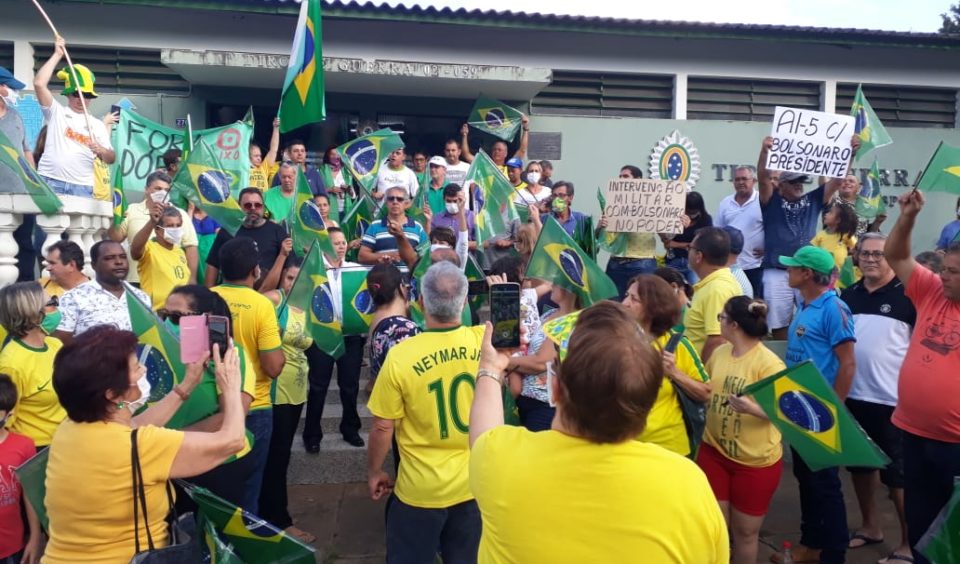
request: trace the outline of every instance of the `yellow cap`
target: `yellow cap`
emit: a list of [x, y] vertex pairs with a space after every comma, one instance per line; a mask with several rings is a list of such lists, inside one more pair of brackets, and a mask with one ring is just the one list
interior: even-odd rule
[[[80, 90], [86, 97], [96, 97], [98, 96], [93, 89], [95, 81], [95, 76], [87, 67], [81, 64], [74, 64], [73, 67], [80, 85]], [[66, 96], [76, 93], [77, 89], [73, 82], [73, 75], [68, 68], [63, 68], [57, 73], [57, 77], [65, 82], [64, 88], [61, 93]]]

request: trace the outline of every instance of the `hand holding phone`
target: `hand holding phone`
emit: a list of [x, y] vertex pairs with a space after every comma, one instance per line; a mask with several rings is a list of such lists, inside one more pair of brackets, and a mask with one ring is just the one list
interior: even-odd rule
[[492, 344], [496, 348], [514, 348], [520, 346], [520, 285], [516, 283], [498, 283], [490, 285], [490, 296], [491, 322], [493, 326]]

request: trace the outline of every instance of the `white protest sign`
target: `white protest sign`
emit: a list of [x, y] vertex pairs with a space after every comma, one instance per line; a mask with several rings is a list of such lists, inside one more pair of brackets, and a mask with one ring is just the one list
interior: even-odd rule
[[855, 130], [853, 116], [833, 114], [816, 111], [778, 106], [775, 111], [771, 133], [773, 145], [769, 151], [766, 166], [770, 170], [802, 173], [807, 175], [843, 178], [847, 173], [852, 153], [850, 143]]
[[607, 232], [668, 233], [681, 233], [684, 228], [680, 217], [684, 214], [687, 189], [685, 182], [647, 179], [618, 179], [609, 180], [605, 196], [606, 204], [603, 213], [607, 217]]

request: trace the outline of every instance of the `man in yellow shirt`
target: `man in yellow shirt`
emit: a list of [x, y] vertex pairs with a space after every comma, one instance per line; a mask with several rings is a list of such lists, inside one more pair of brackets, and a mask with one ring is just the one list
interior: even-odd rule
[[[158, 310], [162, 308], [168, 296], [175, 287], [189, 284], [190, 273], [185, 253], [180, 246], [183, 233], [183, 221], [178, 209], [158, 202], [150, 201], [150, 219], [134, 237], [131, 247], [132, 258], [138, 262], [138, 271], [141, 283], [141, 289], [150, 296], [154, 309]], [[156, 239], [150, 239], [154, 234]]]
[[393, 562], [434, 562], [438, 548], [447, 562], [475, 562], [481, 531], [480, 514], [469, 488], [468, 477], [469, 456], [468, 423], [484, 327], [462, 327], [460, 321], [467, 295], [467, 280], [458, 267], [450, 262], [438, 262], [429, 268], [421, 281], [421, 301], [426, 322], [426, 331], [394, 346], [389, 352], [375, 384], [368, 406], [375, 419], [368, 450], [368, 485], [372, 499], [379, 499], [391, 490], [392, 484], [382, 468], [396, 427], [401, 462], [393, 498], [388, 505], [386, 530], [387, 560]]
[[85, 261], [83, 252], [79, 245], [71, 241], [61, 240], [49, 246], [46, 250], [45, 266], [48, 276], [41, 278], [39, 282], [49, 296], [61, 297], [65, 292], [89, 280], [83, 272]]
[[249, 180], [249, 186], [255, 187], [265, 192], [270, 188], [271, 180], [276, 172], [277, 168], [276, 158], [278, 153], [279, 145], [279, 118], [273, 119], [273, 127], [268, 152], [263, 156], [261, 146], [255, 142], [251, 142], [249, 148], [249, 157], [251, 165]]
[[706, 227], [699, 230], [690, 245], [688, 259], [690, 267], [700, 279], [694, 286], [694, 296], [683, 320], [686, 334], [695, 348], [699, 353], [703, 362], [707, 362], [714, 349], [725, 342], [721, 334], [719, 317], [727, 301], [734, 296], [743, 295], [743, 290], [727, 266], [730, 250], [730, 237], [722, 228]]
[[225, 243], [220, 250], [221, 270], [225, 283], [211, 289], [222, 296], [229, 306], [231, 311], [234, 337], [247, 353], [256, 376], [255, 396], [246, 419], [246, 427], [254, 436], [254, 446], [249, 455], [254, 461], [255, 469], [245, 483], [246, 501], [241, 505], [249, 511], [256, 514], [263, 474], [266, 463], [273, 426], [271, 391], [274, 379], [281, 373], [285, 362], [276, 314], [273, 304], [268, 298], [253, 289], [253, 285], [260, 278], [259, 253], [256, 243], [248, 237], [236, 237]]

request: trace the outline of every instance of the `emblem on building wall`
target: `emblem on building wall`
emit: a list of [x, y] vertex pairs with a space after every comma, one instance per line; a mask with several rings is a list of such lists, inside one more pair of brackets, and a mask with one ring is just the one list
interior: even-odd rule
[[697, 149], [687, 137], [682, 136], [678, 130], [674, 131], [660, 140], [654, 147], [651, 154], [649, 168], [649, 178], [679, 181], [686, 181], [689, 190], [694, 187], [700, 175], [700, 159]]

